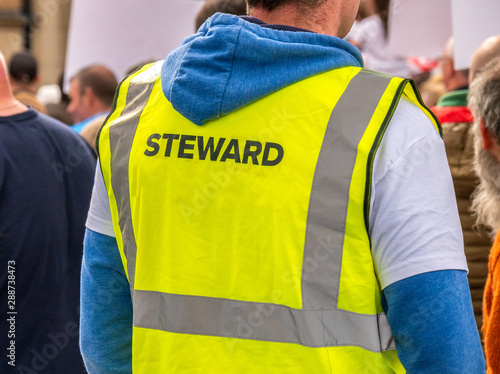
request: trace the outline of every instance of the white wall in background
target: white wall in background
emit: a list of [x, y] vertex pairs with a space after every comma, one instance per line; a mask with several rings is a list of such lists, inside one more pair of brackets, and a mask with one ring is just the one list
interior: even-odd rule
[[90, 64], [101, 63], [111, 68], [120, 81], [130, 67], [149, 59], [162, 59], [186, 37], [194, 32], [194, 22], [195, 16], [203, 4], [203, 0], [73, 0], [72, 5], [66, 62], [65, 76], [66, 80], [82, 68]]
[[[149, 59], [162, 59], [186, 37], [194, 32], [194, 19], [204, 0], [73, 0], [72, 5], [66, 62], [66, 80], [83, 67], [95, 63], [102, 63], [110, 67], [120, 80], [130, 67]], [[500, 34], [500, 23], [497, 18], [500, 13], [500, 0], [392, 0], [391, 9], [389, 42], [391, 51], [404, 56], [423, 56], [435, 58], [440, 56], [447, 40], [453, 34], [456, 40], [456, 63], [458, 68], [468, 67], [472, 54], [480, 43], [488, 36]]]
[[[391, 6], [389, 30], [389, 47], [391, 52], [397, 54], [404, 56], [423, 56], [433, 58], [439, 57], [442, 53], [445, 43], [452, 36], [451, 0], [391, 0]], [[477, 0], [463, 0], [473, 3]]]
[[473, 54], [481, 42], [490, 36], [500, 34], [500, 23], [498, 19], [500, 14], [500, 0], [392, 0], [391, 7], [389, 44], [392, 52], [405, 56], [423, 56], [436, 58], [441, 55], [447, 40], [453, 35], [455, 39], [455, 59], [456, 69], [468, 68]]
[[455, 68], [460, 69], [469, 68], [473, 54], [482, 41], [491, 36], [500, 34], [500, 0], [452, 0], [453, 22], [453, 31], [455, 38]]

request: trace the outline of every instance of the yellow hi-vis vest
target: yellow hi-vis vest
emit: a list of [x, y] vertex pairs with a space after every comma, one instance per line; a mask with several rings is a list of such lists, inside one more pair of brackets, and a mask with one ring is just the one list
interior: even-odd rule
[[114, 228], [125, 271], [130, 282], [133, 306], [133, 333], [132, 364], [134, 373], [350, 373], [404, 373], [381, 302], [381, 290], [374, 269], [368, 232], [372, 167], [377, 149], [402, 94], [424, 110], [440, 132], [440, 126], [420, 101], [418, 93], [409, 81], [351, 67], [343, 68], [317, 75], [291, 85], [205, 125], [196, 126], [176, 111], [161, 92], [160, 62], [145, 67], [123, 81], [118, 90], [114, 108], [101, 131], [98, 142], [101, 166], [110, 202]]

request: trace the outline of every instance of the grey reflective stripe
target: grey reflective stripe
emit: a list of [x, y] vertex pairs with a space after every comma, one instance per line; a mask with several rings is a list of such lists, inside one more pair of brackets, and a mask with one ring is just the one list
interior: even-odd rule
[[307, 224], [303, 265], [302, 286], [303, 309], [337, 308], [344, 236], [350, 185], [357, 154], [357, 147], [381, 98], [390, 82], [391, 78], [362, 70], [351, 81], [332, 112], [317, 163], [310, 200]]
[[134, 326], [177, 333], [214, 336], [298, 344], [314, 348], [340, 346], [357, 346], [375, 352], [380, 352], [395, 348], [388, 322], [385, 315], [363, 315], [336, 309], [321, 309], [308, 311], [290, 308], [280, 305], [171, 294], [150, 291], [134, 290], [134, 305], [138, 306], [134, 311]]
[[[311, 195], [304, 253], [302, 284], [303, 309], [293, 309], [282, 305], [259, 303], [137, 290], [133, 291], [134, 326], [173, 332], [294, 343], [312, 347], [341, 346], [357, 346], [375, 352], [396, 349], [385, 314], [369, 315], [353, 313], [337, 309], [343, 241], [351, 178], [357, 154], [357, 147], [376, 108], [391, 79], [362, 70], [351, 81], [333, 111], [328, 124], [315, 173]], [[117, 125], [110, 128], [112, 185], [118, 203], [119, 223], [124, 239], [124, 248], [127, 259], [130, 282], [133, 290], [135, 261], [137, 251], [131, 219], [128, 173], [128, 163], [134, 135], [142, 112], [151, 93], [154, 83], [134, 84], [135, 78], [129, 88], [126, 106]], [[308, 261], [316, 260], [314, 270], [308, 272]]]
[[129, 189], [129, 184], [128, 165], [133, 141], [140, 117], [145, 107], [153, 89], [156, 79], [161, 68], [161, 63], [157, 63], [144, 72], [137, 75], [130, 84], [127, 93], [126, 100], [126, 104], [118, 119], [119, 125], [111, 125], [109, 130], [111, 161], [111, 182], [117, 205], [119, 217], [119, 225], [123, 240], [123, 247], [125, 255], [127, 259], [127, 269], [132, 291], [134, 287], [135, 271], [137, 248], [133, 229]]

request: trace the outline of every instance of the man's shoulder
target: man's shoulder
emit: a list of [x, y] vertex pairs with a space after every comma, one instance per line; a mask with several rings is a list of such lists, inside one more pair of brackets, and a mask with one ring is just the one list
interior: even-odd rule
[[376, 184], [382, 178], [390, 168], [394, 168], [397, 163], [400, 167], [405, 168], [406, 164], [400, 165], [398, 161], [410, 153], [419, 155], [420, 160], [412, 160], [412, 162], [417, 163], [427, 156], [429, 152], [439, 146], [442, 141], [441, 136], [435, 125], [424, 111], [418, 106], [405, 96], [402, 96], [387, 127], [383, 138], [377, 151], [373, 178]]
[[69, 141], [77, 142], [81, 142], [82, 138], [73, 131], [71, 127], [54, 118], [48, 116], [38, 112], [38, 121], [42, 126], [41, 130], [50, 132], [50, 133], [68, 140]]
[[424, 110], [407, 97], [404, 94], [400, 99], [390, 123], [389, 130], [401, 133], [400, 135], [405, 135], [412, 138], [416, 137], [420, 138], [431, 135], [439, 135], [435, 124], [431, 120], [429, 116], [424, 111]]
[[88, 160], [89, 165], [95, 163], [96, 157], [92, 149], [85, 140], [73, 131], [70, 127], [55, 119], [31, 109], [26, 112], [10, 117], [4, 118], [4, 122], [11, 124], [8, 126], [3, 126], [2, 135], [2, 143], [13, 152], [19, 152], [14, 149], [19, 146], [18, 142], [12, 142], [8, 139], [23, 139], [23, 143], [31, 148], [36, 147], [36, 149], [45, 150], [54, 156], [65, 154], [71, 149], [77, 151], [82, 160]]

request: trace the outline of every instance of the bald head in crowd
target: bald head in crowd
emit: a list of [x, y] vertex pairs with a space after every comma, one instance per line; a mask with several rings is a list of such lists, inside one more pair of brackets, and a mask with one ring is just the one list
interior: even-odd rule
[[27, 109], [26, 107], [14, 98], [13, 94], [11, 89], [9, 76], [4, 56], [0, 50], [0, 116], [5, 117], [17, 114]]
[[473, 57], [471, 65], [469, 77], [471, 82], [474, 80], [478, 72], [484, 67], [492, 60], [496, 58], [500, 57], [500, 35], [496, 35], [488, 38], [482, 43], [476, 51]]
[[118, 84], [116, 77], [111, 70], [104, 66], [100, 65], [92, 65], [79, 71], [70, 81], [70, 85], [69, 96], [70, 102], [67, 109], [68, 113], [72, 116], [74, 123], [79, 123], [87, 119], [100, 113], [109, 112], [114, 98], [114, 94]]

